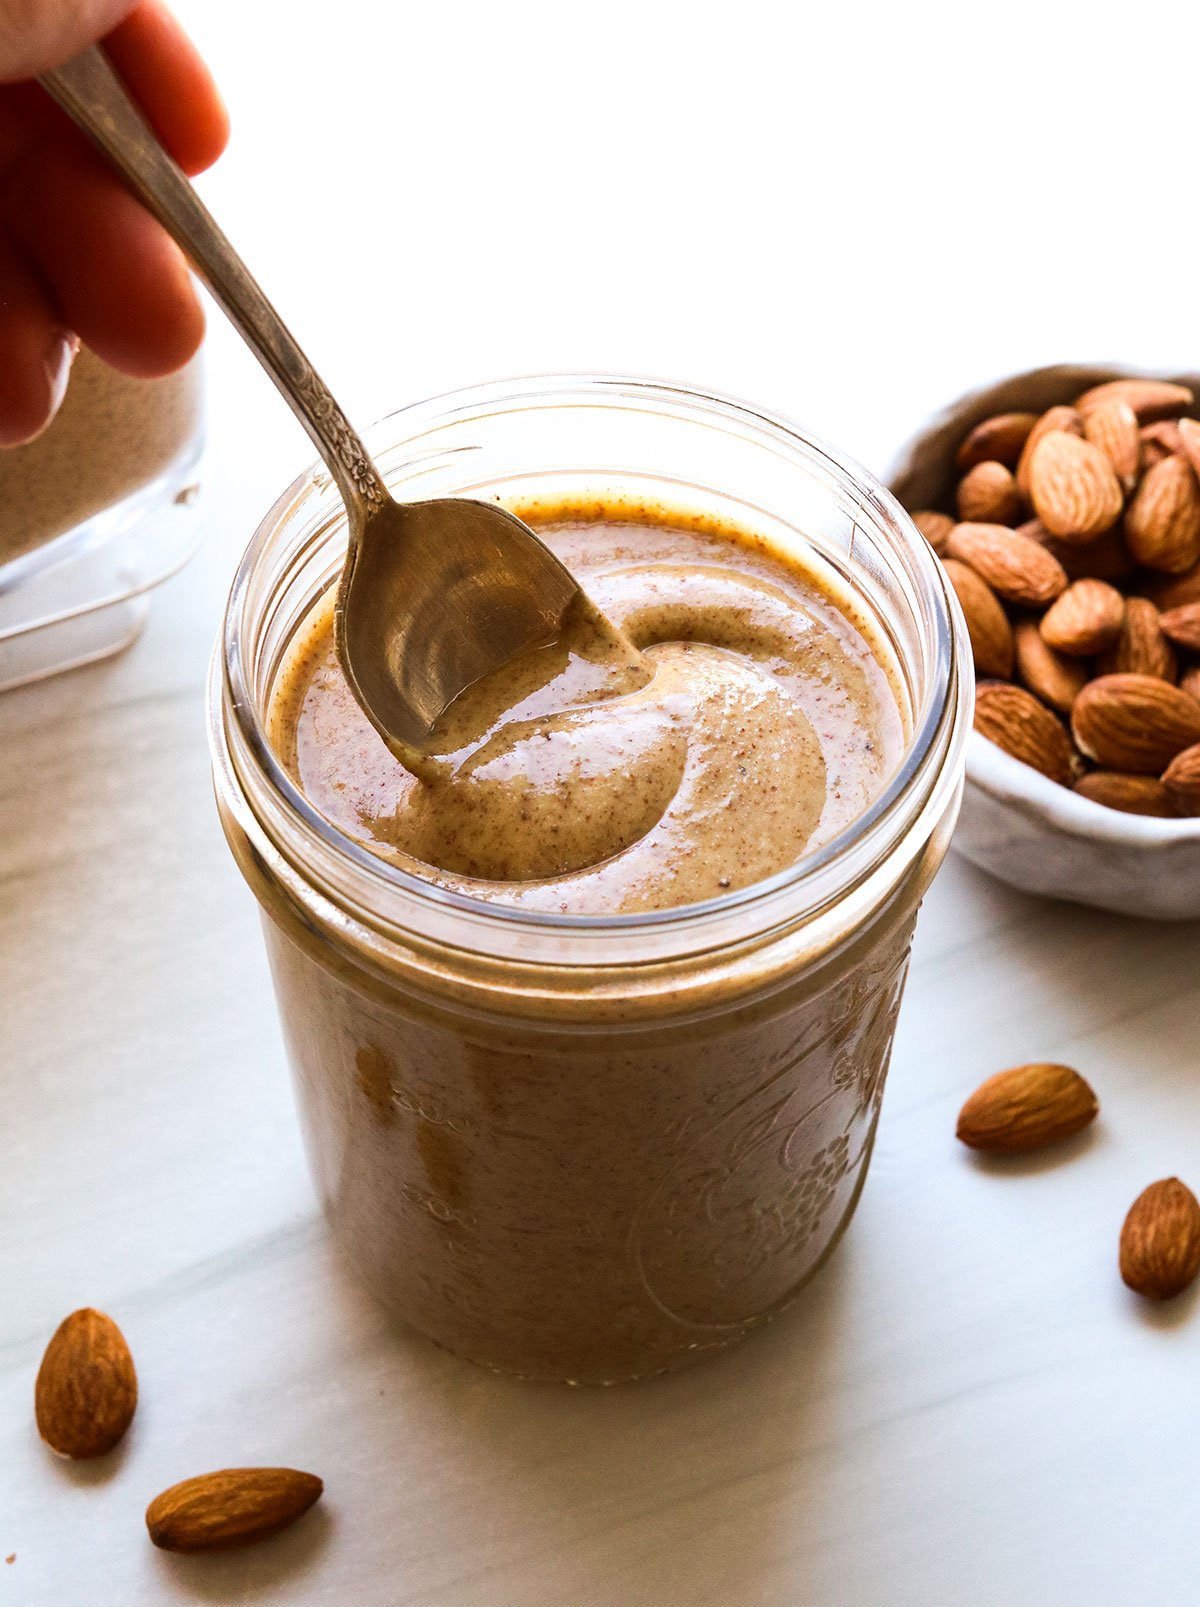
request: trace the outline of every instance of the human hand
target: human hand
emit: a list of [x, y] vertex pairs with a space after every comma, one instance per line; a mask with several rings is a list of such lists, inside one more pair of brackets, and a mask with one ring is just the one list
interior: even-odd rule
[[223, 103], [203, 62], [160, 0], [0, 0], [0, 447], [33, 439], [54, 415], [65, 391], [73, 354], [82, 340], [106, 363], [136, 377], [156, 377], [176, 370], [194, 354], [203, 336], [204, 318], [182, 254], [89, 143], [30, 78], [102, 38], [118, 72], [163, 143], [187, 173], [196, 174], [214, 161], [226, 144], [228, 125]]

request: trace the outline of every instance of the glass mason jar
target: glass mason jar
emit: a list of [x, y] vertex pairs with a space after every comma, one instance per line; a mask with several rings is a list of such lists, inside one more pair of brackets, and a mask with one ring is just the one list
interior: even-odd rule
[[198, 540], [197, 473], [203, 446], [204, 408], [203, 362], [199, 355], [176, 374], [151, 381], [118, 374], [84, 348], [76, 357], [62, 407], [48, 428], [32, 443], [0, 453], [0, 690], [120, 651], [137, 637], [148, 613], [150, 592], [190, 558]]
[[735, 1340], [785, 1307], [834, 1247], [864, 1185], [918, 905], [945, 853], [960, 798], [971, 695], [970, 650], [940, 566], [893, 499], [862, 470], [773, 416], [685, 389], [609, 377], [543, 378], [467, 390], [394, 413], [368, 435], [380, 468], [401, 499], [459, 493], [521, 499], [616, 492], [731, 519], [839, 574], [884, 628], [911, 711], [911, 738], [901, 767], [872, 806], [836, 841], [767, 881], [695, 906], [611, 917], [528, 914], [443, 890], [376, 858], [313, 810], [269, 748], [264, 727], [274, 678], [289, 637], [339, 571], [345, 544], [340, 499], [324, 472], [298, 478], [257, 528], [233, 585], [210, 682], [210, 728], [219, 811], [234, 855], [259, 902], [311, 1165], [335, 1236], [378, 1294], [411, 1325], [471, 1360], [526, 1377], [604, 1383], [679, 1367]]

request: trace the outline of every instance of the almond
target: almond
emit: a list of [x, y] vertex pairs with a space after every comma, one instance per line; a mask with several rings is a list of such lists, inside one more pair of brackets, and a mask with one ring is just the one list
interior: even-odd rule
[[164, 1491], [151, 1502], [145, 1516], [152, 1543], [165, 1550], [192, 1553], [230, 1549], [265, 1539], [293, 1523], [311, 1508], [323, 1493], [322, 1481], [310, 1474], [285, 1467], [230, 1468], [184, 1480]]
[[131, 1353], [119, 1328], [108, 1316], [91, 1308], [81, 1308], [66, 1318], [54, 1333], [43, 1356], [35, 1386], [35, 1413], [39, 1434], [53, 1450], [73, 1459], [96, 1458], [112, 1450], [129, 1428], [137, 1405], [137, 1380]]
[[1158, 621], [1161, 631], [1169, 640], [1190, 651], [1200, 652], [1200, 601], [1183, 604], [1160, 615]]
[[952, 559], [945, 559], [944, 567], [964, 614], [976, 669], [980, 675], [1009, 679], [1013, 668], [1013, 635], [1012, 628], [998, 599], [983, 579], [971, 568]]
[[1041, 621], [1040, 629], [1044, 640], [1052, 648], [1076, 657], [1086, 657], [1103, 651], [1114, 643], [1120, 635], [1127, 602], [1120, 592], [1104, 581], [1084, 578], [1072, 583], [1052, 605]]
[[1088, 1083], [1072, 1068], [1050, 1063], [1034, 1063], [1003, 1071], [985, 1080], [963, 1105], [958, 1118], [957, 1137], [970, 1148], [996, 1154], [1024, 1154], [1064, 1140], [1088, 1126], [1099, 1110], [1098, 1102]]
[[1146, 472], [1125, 516], [1125, 532], [1130, 551], [1139, 562], [1151, 568], [1178, 575], [1190, 570], [1200, 561], [1200, 488], [1188, 462], [1182, 456], [1171, 456], [1154, 465]]
[[1104, 655], [1097, 667], [1100, 674], [1127, 673], [1150, 675], [1171, 682], [1175, 681], [1178, 667], [1175, 652], [1163, 633], [1158, 612], [1153, 603], [1143, 597], [1131, 596], [1125, 599], [1125, 611], [1120, 633], [1115, 643]]
[[1076, 782], [1075, 791], [1091, 801], [1122, 812], [1160, 817], [1173, 818], [1177, 813], [1163, 782], [1156, 777], [1111, 771], [1096, 770], [1085, 775]]
[[1015, 476], [1020, 494], [1027, 503], [1030, 499], [1030, 477], [1032, 458], [1040, 441], [1050, 432], [1061, 431], [1082, 437], [1082, 423], [1079, 415], [1072, 406], [1054, 406], [1042, 415], [1028, 436], [1017, 465]]
[[1178, 575], [1169, 577], [1161, 574], [1152, 574], [1145, 577], [1145, 583], [1138, 587], [1161, 609], [1165, 611], [1189, 602], [1200, 601], [1200, 562], [1192, 568]]
[[1180, 689], [1200, 703], [1200, 664], [1185, 672], [1179, 681]]
[[1107, 457], [1095, 445], [1062, 431], [1051, 431], [1036, 444], [1030, 467], [1030, 500], [1039, 519], [1051, 533], [1065, 539], [1088, 540], [1110, 529], [1120, 517], [1124, 501], [1121, 486]]
[[1200, 743], [1185, 749], [1175, 756], [1162, 775], [1162, 785], [1176, 814], [1187, 817], [1200, 816]]
[[938, 556], [944, 556], [946, 541], [956, 522], [948, 515], [929, 510], [921, 510], [910, 515], [915, 525]]
[[1136, 484], [1141, 458], [1141, 440], [1136, 416], [1127, 402], [1115, 399], [1097, 406], [1084, 420], [1084, 437], [1103, 452], [1109, 460], [1125, 494], [1129, 494]]
[[1200, 422], [1190, 418], [1180, 418], [1177, 428], [1179, 443], [1179, 449], [1187, 459], [1195, 474], [1200, 478]]
[[1104, 404], [1114, 400], [1127, 403], [1142, 423], [1155, 419], [1177, 416], [1192, 405], [1193, 393], [1186, 387], [1161, 380], [1130, 378], [1103, 383], [1089, 389], [1076, 399], [1075, 406], [1081, 416], [1085, 416]]
[[1092, 680], [1077, 697], [1071, 715], [1072, 730], [1080, 750], [1102, 768], [1142, 774], [1160, 775], [1178, 753], [1200, 741], [1200, 702], [1163, 680], [1139, 674], [1111, 674]]
[[956, 462], [959, 469], [965, 471], [984, 461], [993, 460], [1012, 468], [1016, 464], [1029, 435], [1038, 422], [1038, 415], [1030, 412], [1009, 412], [984, 419], [971, 430], [958, 448]]
[[1200, 1203], [1188, 1187], [1173, 1176], [1150, 1185], [1132, 1204], [1121, 1230], [1119, 1246], [1119, 1272], [1127, 1287], [1155, 1301], [1173, 1298], [1189, 1286], [1200, 1270]]
[[1069, 785], [1072, 777], [1072, 750], [1066, 731], [1058, 719], [1037, 699], [1022, 688], [999, 681], [983, 681], [977, 686], [974, 727], [986, 738], [1014, 757], [1062, 785]]
[[1136, 567], [1125, 543], [1122, 531], [1118, 526], [1083, 544], [1065, 541], [1053, 535], [1035, 518], [1017, 526], [1017, 533], [1035, 540], [1055, 556], [1070, 579], [1084, 578], [1117, 579], [1130, 575]]
[[948, 539], [947, 553], [976, 571], [996, 593], [1010, 601], [1035, 606], [1046, 604], [1066, 588], [1067, 578], [1062, 566], [1042, 545], [1002, 525], [991, 523], [964, 522], [957, 525]]
[[1015, 521], [1020, 516], [1021, 500], [1011, 470], [998, 462], [986, 461], [975, 465], [960, 481], [956, 491], [956, 506], [960, 520], [987, 522], [1005, 525]]
[[1020, 679], [1029, 691], [1059, 713], [1068, 714], [1076, 697], [1088, 679], [1087, 669], [1080, 661], [1057, 652], [1045, 642], [1035, 620], [1025, 620], [1017, 624], [1014, 634], [1016, 666]]
[[1143, 427], [1139, 433], [1143, 469], [1149, 468], [1166, 457], [1183, 452], [1183, 444], [1179, 423], [1174, 420], [1163, 420]]

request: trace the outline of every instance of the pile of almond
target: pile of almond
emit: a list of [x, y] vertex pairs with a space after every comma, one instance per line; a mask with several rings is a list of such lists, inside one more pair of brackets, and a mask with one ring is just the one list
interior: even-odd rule
[[1018, 411], [983, 419], [958, 448], [954, 512], [921, 509], [912, 516], [944, 564], [965, 615], [978, 676], [975, 725], [987, 738], [1053, 780], [1113, 809], [1162, 817], [1200, 815], [1200, 423], [1185, 414], [1195, 404], [1191, 390], [1165, 381], [1128, 379], [1098, 385], [1040, 415]]

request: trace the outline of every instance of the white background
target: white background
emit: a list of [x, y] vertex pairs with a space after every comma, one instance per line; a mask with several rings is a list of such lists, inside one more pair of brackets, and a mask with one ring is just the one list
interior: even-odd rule
[[[1200, 1187], [1197, 928], [1147, 926], [1017, 897], [952, 858], [927, 902], [871, 1179], [846, 1245], [796, 1313], [730, 1356], [686, 1377], [602, 1394], [528, 1388], [493, 1379], [390, 1327], [332, 1259], [304, 1172], [252, 906], [222, 846], [208, 791], [201, 681], [231, 569], [259, 514], [310, 453], [270, 386], [214, 317], [208, 545], [160, 598], [143, 642], [121, 661], [0, 700], [0, 1134], [0, 1560], [0, 1603], [85, 1607], [241, 1602], [348, 1607], [691, 1607], [1121, 1607], [1193, 1604], [1200, 1497], [1200, 1316], [1191, 1297], [1162, 1312], [1139, 1306], [1115, 1277], [1115, 1237], [1128, 1202], [1152, 1178], [1176, 1171]], [[185, 0], [179, 8], [217, 70], [233, 112], [234, 143], [203, 191], [353, 415], [365, 421], [420, 396], [479, 379], [552, 368], [626, 370], [720, 387], [793, 415], [877, 468], [931, 409], [982, 378], [1064, 357], [1195, 367], [1197, 13], [1193, 4], [942, 6], [446, 5]], [[126, 1448], [100, 1469], [68, 1469], [46, 1456], [32, 1431], [31, 1384], [44, 1341], [64, 1312], [86, 1302], [117, 1314], [136, 1349], [144, 1402]], [[239, 1558], [170, 1560], [147, 1545], [140, 1513], [161, 1486], [209, 1466], [288, 1461], [325, 1477], [327, 1501], [292, 1534]], [[957, 1104], [984, 1073], [1032, 1057], [1074, 1061], [1097, 1085], [1103, 1122], [1067, 1152], [1003, 1170], [971, 1162], [951, 1138]]]

